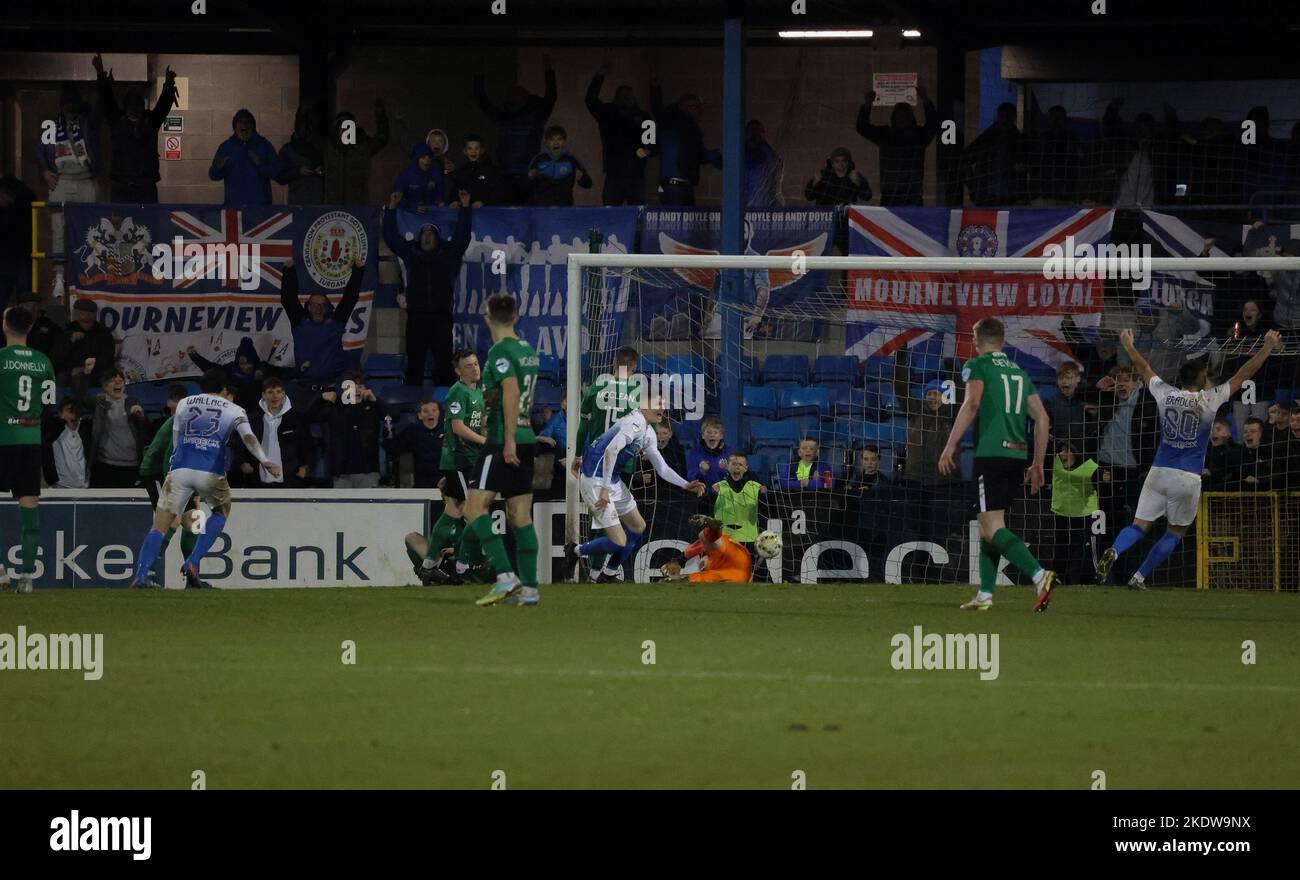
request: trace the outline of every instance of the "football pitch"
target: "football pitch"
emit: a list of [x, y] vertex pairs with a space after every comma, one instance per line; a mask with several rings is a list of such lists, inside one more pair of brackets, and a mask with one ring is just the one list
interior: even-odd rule
[[[102, 679], [88, 682], [79, 671], [0, 670], [0, 787], [187, 789], [198, 770], [209, 788], [488, 788], [503, 777], [507, 788], [789, 788], [800, 776], [815, 788], [1090, 788], [1101, 770], [1108, 788], [1300, 787], [1295, 738], [1300, 725], [1300, 596], [1290, 594], [1061, 588], [1049, 612], [1035, 616], [1026, 588], [1002, 588], [991, 613], [960, 612], [968, 586], [803, 585], [657, 585], [543, 586], [541, 606], [477, 608], [481, 587], [197, 591], [54, 590], [0, 595], [0, 633], [103, 633]], [[978, 670], [896, 670], [896, 634], [912, 635], [922, 633], [998, 634], [997, 678], [982, 681]], [[1242, 663], [1247, 640], [1254, 644], [1255, 663]]]

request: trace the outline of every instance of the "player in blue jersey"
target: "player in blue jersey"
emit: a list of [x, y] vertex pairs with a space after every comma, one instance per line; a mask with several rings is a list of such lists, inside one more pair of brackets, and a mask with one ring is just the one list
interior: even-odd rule
[[588, 506], [594, 527], [603, 529], [606, 535], [582, 544], [568, 544], [565, 549], [571, 578], [580, 557], [596, 552], [608, 554], [604, 569], [592, 578], [597, 582], [618, 582], [623, 563], [635, 550], [644, 533], [646, 526], [628, 486], [622, 481], [622, 468], [634, 456], [644, 456], [653, 466], [657, 474], [671, 484], [703, 496], [706, 487], [699, 481], [687, 481], [667, 464], [658, 449], [655, 427], [663, 417], [661, 405], [657, 398], [649, 397], [643, 407], [616, 420], [610, 428], [588, 444], [582, 459], [579, 480], [580, 496]]
[[1145, 580], [1172, 553], [1193, 521], [1197, 512], [1207, 448], [1217, 411], [1258, 371], [1273, 351], [1280, 347], [1281, 337], [1275, 330], [1265, 334], [1263, 345], [1227, 382], [1208, 388], [1205, 360], [1188, 361], [1179, 369], [1177, 389], [1162, 381], [1135, 347], [1132, 330], [1121, 331], [1120, 340], [1142, 380], [1156, 400], [1159, 412], [1160, 438], [1155, 457], [1141, 490], [1134, 522], [1119, 533], [1113, 546], [1105, 551], [1096, 565], [1098, 585], [1104, 585], [1117, 557], [1142, 539], [1154, 521], [1165, 516], [1168, 526], [1128, 583], [1131, 589], [1145, 589]]
[[198, 577], [199, 563], [223, 529], [231, 508], [230, 491], [226, 476], [228, 466], [226, 446], [232, 431], [237, 432], [252, 456], [272, 475], [280, 476], [280, 466], [268, 459], [250, 426], [244, 409], [233, 403], [234, 395], [228, 386], [225, 372], [211, 370], [203, 374], [200, 384], [201, 393], [184, 398], [177, 406], [173, 420], [173, 449], [169, 471], [163, 484], [151, 531], [145, 537], [138, 556], [134, 586], [144, 586], [153, 563], [163, 545], [164, 533], [185, 509], [192, 496], [197, 496], [211, 508], [204, 530], [181, 568], [187, 588], [207, 587]]

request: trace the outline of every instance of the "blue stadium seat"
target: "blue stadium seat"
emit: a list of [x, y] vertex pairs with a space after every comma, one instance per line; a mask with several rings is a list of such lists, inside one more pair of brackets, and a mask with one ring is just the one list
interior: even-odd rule
[[[440, 404], [443, 403], [450, 389], [450, 386], [437, 386], [432, 388], [431, 392], [433, 399], [437, 400]], [[430, 389], [426, 386], [423, 390], [426, 395], [430, 393]]]
[[834, 419], [875, 420], [880, 407], [879, 392], [873, 389], [839, 386], [830, 388], [831, 400], [831, 411], [823, 414], [823, 419]]
[[638, 364], [638, 371], [642, 374], [647, 376], [663, 372], [664, 370], [662, 362], [656, 355], [641, 355]]
[[780, 388], [778, 403], [778, 417], [784, 419], [802, 416], [819, 416], [832, 413], [830, 395], [826, 388], [816, 387], [812, 388]]
[[791, 421], [757, 420], [749, 423], [750, 433], [749, 441], [751, 446], [756, 446], [760, 444], [779, 445], [789, 449], [796, 445], [803, 434], [798, 423]]
[[763, 386], [752, 386], [746, 385], [743, 390], [742, 405], [742, 412], [744, 416], [772, 419], [776, 419], [778, 403], [777, 389]]
[[561, 364], [555, 356], [543, 354], [539, 356], [538, 372], [537, 374], [539, 379], [544, 378], [548, 379], [558, 384], [561, 380]]
[[420, 403], [426, 396], [427, 392], [425, 388], [419, 386], [393, 385], [375, 391], [376, 395], [381, 402], [396, 415], [406, 412], [417, 412]]
[[167, 383], [140, 382], [126, 386], [126, 395], [136, 399], [148, 414], [155, 415], [164, 411], [167, 397]]
[[863, 379], [866, 383], [883, 381], [887, 382], [892, 381], [894, 365], [894, 357], [890, 356], [874, 356], [866, 358], [863, 364], [862, 371]]
[[941, 372], [943, 365], [943, 360], [941, 355], [937, 353], [911, 351], [908, 362], [910, 370], [915, 376], [930, 378], [937, 376]]
[[807, 357], [803, 355], [769, 355], [766, 359], [763, 366], [763, 374], [764, 384], [776, 387], [796, 385], [802, 386], [807, 384], [808, 380], [809, 367]]
[[1037, 390], [1041, 401], [1045, 403], [1059, 394], [1059, 389], [1053, 385], [1038, 385]]
[[533, 403], [535, 407], [547, 406], [558, 407], [563, 396], [563, 391], [560, 386], [549, 380], [539, 379], [534, 388]]
[[853, 438], [853, 445], [855, 450], [870, 444], [880, 445], [884, 444], [901, 445], [906, 444], [906, 425], [895, 422], [861, 422], [853, 425], [849, 433]]
[[669, 355], [665, 362], [665, 372], [680, 375], [693, 375], [706, 373], [706, 363], [703, 355], [694, 354], [690, 355]]
[[748, 455], [748, 464], [750, 472], [762, 483], [767, 484], [771, 478], [771, 464], [766, 454], [755, 453]]
[[859, 363], [856, 357], [849, 355], [819, 355], [814, 362], [813, 377], [813, 383], [824, 387], [839, 386], [847, 386], [856, 384], [859, 373]]
[[759, 381], [760, 375], [757, 358], [750, 356], [745, 356], [740, 359], [742, 381], [746, 384], [755, 384]]
[[386, 378], [400, 378], [404, 376], [405, 366], [405, 357], [400, 354], [371, 353], [366, 359], [363, 368], [368, 378], [372, 380]]

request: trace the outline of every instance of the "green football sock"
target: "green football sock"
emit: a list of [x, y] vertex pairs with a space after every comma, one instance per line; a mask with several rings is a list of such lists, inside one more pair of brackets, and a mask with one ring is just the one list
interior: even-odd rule
[[21, 574], [33, 574], [40, 542], [40, 517], [39, 508], [20, 507], [22, 562]]
[[415, 566], [420, 566], [424, 557], [411, 548], [409, 544], [406, 544], [405, 547], [408, 557]]
[[448, 545], [449, 537], [453, 535], [457, 520], [444, 511], [434, 525], [428, 537], [428, 546], [424, 558], [439, 559], [442, 548]]
[[513, 569], [502, 538], [494, 533], [492, 527], [492, 517], [490, 513], [484, 513], [469, 526], [474, 530], [484, 555], [499, 577], [504, 574], [513, 573]]
[[1042, 567], [1020, 538], [1008, 529], [1004, 528], [996, 532], [991, 541], [993, 547], [1024, 573], [1032, 577], [1040, 571]]
[[521, 581], [525, 586], [537, 587], [537, 558], [539, 546], [537, 535], [533, 523], [529, 523], [515, 531], [515, 538], [517, 567]]
[[164, 533], [163, 541], [159, 553], [159, 557], [161, 558], [174, 534], [176, 530], [173, 526]]
[[184, 558], [188, 559], [201, 536], [186, 528], [181, 530], [181, 536], [180, 540], [181, 546], [181, 551]]
[[483, 562], [483, 555], [478, 535], [470, 525], [466, 525], [460, 532], [456, 550], [456, 558], [459, 563], [473, 567]]
[[987, 541], [981, 540], [980, 545], [979, 566], [980, 590], [991, 594], [995, 589], [1001, 555], [993, 544]]

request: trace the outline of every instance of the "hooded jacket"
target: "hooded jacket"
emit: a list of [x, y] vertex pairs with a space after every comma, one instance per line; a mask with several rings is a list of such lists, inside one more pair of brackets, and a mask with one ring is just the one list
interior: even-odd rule
[[536, 151], [536, 145], [541, 142], [545, 126], [554, 108], [557, 98], [556, 74], [549, 68], [545, 72], [545, 95], [528, 94], [516, 105], [509, 108], [493, 104], [487, 95], [484, 75], [476, 75], [474, 82], [474, 97], [483, 113], [498, 127], [500, 136], [496, 155], [508, 177], [526, 175], [529, 161]]
[[485, 151], [476, 162], [466, 159], [451, 175], [452, 185], [457, 193], [461, 190], [469, 191], [471, 203], [479, 202], [486, 206], [507, 204], [509, 200], [501, 171], [492, 161]]
[[[864, 175], [860, 185], [855, 183], [852, 178], [855, 166], [850, 155], [846, 149], [841, 153], [837, 150], [827, 158], [824, 168], [819, 171], [816, 177], [805, 186], [805, 197], [810, 203], [825, 206], [868, 203], [874, 195]], [[848, 158], [847, 174], [843, 177], [836, 176], [832, 162], [838, 153]]]
[[[415, 212], [441, 204], [445, 201], [445, 182], [441, 160], [423, 140], [413, 146], [411, 153], [411, 164], [399, 176], [393, 186], [393, 191], [401, 193], [402, 199], [398, 206], [400, 210]], [[429, 169], [425, 170], [420, 167], [419, 160], [427, 155], [431, 160]]]
[[[50, 357], [56, 370], [60, 384], [69, 384], [71, 380], [71, 370], [84, 364], [85, 360], [92, 357], [96, 359], [92, 384], [98, 384], [100, 377], [113, 366], [116, 360], [116, 343], [112, 334], [103, 324], [97, 321], [85, 332], [76, 321], [69, 321], [59, 336], [55, 339]], [[74, 342], [72, 336], [81, 332], [82, 338]]]
[[[259, 484], [267, 486], [289, 486], [302, 485], [304, 481], [298, 478], [296, 471], [304, 465], [308, 468], [309, 474], [316, 461], [316, 446], [311, 434], [309, 425], [302, 412], [293, 408], [290, 398], [286, 395], [279, 415], [272, 415], [264, 400], [259, 399], [256, 406], [247, 409], [250, 426], [269, 457], [280, 463], [283, 469], [283, 478], [280, 482], [269, 478], [242, 443], [236, 447], [242, 462], [251, 463], [255, 469], [254, 475]], [[273, 450], [266, 441], [268, 427], [273, 428], [278, 450]]]
[[[701, 436], [700, 443], [689, 451], [687, 458], [687, 480], [699, 480], [710, 486], [726, 476], [726, 466], [732, 450], [724, 438], [717, 447], [710, 448]], [[701, 472], [700, 463], [708, 463], [708, 472]]]
[[275, 181], [287, 186], [289, 203], [297, 205], [321, 204], [323, 198], [323, 176], [306, 172], [324, 169], [324, 156], [319, 137], [314, 132], [312, 116], [309, 111], [300, 108], [295, 115], [294, 133], [290, 141], [283, 145], [279, 153], [281, 169]]
[[408, 452], [413, 454], [414, 488], [435, 488], [441, 476], [440, 462], [444, 439], [443, 423], [441, 422], [432, 429], [426, 428], [423, 423], [417, 421], [404, 427], [393, 437], [382, 442], [388, 455], [396, 456]]
[[[296, 266], [285, 271], [282, 280], [281, 303], [292, 327], [296, 363], [299, 367], [301, 378], [309, 380], [330, 380], [341, 374], [347, 367], [347, 360], [343, 348], [343, 339], [347, 325], [359, 299], [364, 267], [353, 269], [341, 299], [320, 325], [312, 321], [300, 297]], [[309, 362], [309, 367], [302, 370], [301, 365]]]
[[389, 124], [385, 111], [377, 108], [375, 116], [376, 124], [373, 138], [358, 125], [355, 144], [343, 144], [339, 138], [339, 126], [345, 121], [357, 122], [355, 115], [349, 112], [342, 112], [336, 115], [330, 135], [322, 145], [324, 160], [323, 202], [327, 204], [353, 205], [370, 203], [370, 172], [371, 158], [386, 146], [389, 138]]
[[957, 414], [958, 405], [948, 403], [941, 404], [937, 411], [930, 408], [924, 399], [927, 392], [936, 389], [942, 390], [942, 381], [936, 378], [913, 394], [909, 373], [908, 351], [904, 349], [896, 353], [893, 379], [895, 395], [907, 418], [906, 460], [903, 472], [908, 480], [927, 485], [954, 483], [959, 479], [959, 474], [944, 475], [939, 472], [938, 463]]
[[[111, 80], [101, 72], [96, 80], [100, 98], [99, 108], [110, 128], [112, 144], [111, 180], [118, 182], [155, 182], [160, 180], [157, 140], [158, 132], [174, 102], [174, 89], [164, 87], [154, 107], [142, 113], [141, 118], [133, 122], [116, 102]], [[127, 105], [142, 103], [138, 90], [133, 87], [125, 94]]]
[[[254, 121], [254, 130], [251, 138], [245, 143], [234, 134], [219, 146], [208, 173], [211, 180], [223, 180], [225, 185], [224, 206], [266, 205], [271, 203], [271, 182], [281, 170], [280, 161], [271, 143], [256, 131]], [[245, 116], [253, 121], [252, 113], [241, 109], [232, 119], [232, 129], [236, 121]], [[226, 160], [221, 167], [217, 166], [218, 160]]]
[[425, 223], [420, 229], [430, 228], [434, 230], [436, 246], [429, 251], [420, 246], [419, 236], [409, 242], [398, 232], [395, 212], [386, 210], [383, 219], [384, 238], [389, 247], [404, 263], [407, 276], [406, 296], [408, 313], [446, 315], [449, 322], [453, 309], [455, 284], [459, 275], [465, 252], [469, 244], [472, 226], [472, 210], [462, 206], [458, 213], [454, 235], [450, 241], [444, 241], [440, 230], [432, 223]]
[[[370, 473], [379, 472], [379, 456], [381, 423], [387, 412], [381, 401], [363, 400], [353, 404], [330, 402], [321, 397], [314, 406], [309, 421], [322, 422], [328, 425], [328, 452], [331, 474], [338, 475], [347, 472]], [[355, 442], [357, 457], [362, 463], [362, 471], [346, 471], [350, 448]]]

